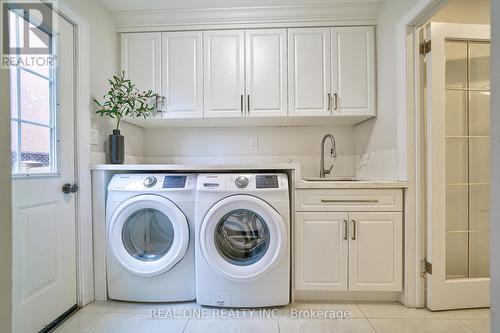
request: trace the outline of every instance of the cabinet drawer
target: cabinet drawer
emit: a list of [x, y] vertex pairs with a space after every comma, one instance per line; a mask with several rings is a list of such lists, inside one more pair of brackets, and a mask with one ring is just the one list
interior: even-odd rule
[[402, 211], [402, 190], [398, 189], [297, 189], [295, 197], [295, 210], [298, 211]]

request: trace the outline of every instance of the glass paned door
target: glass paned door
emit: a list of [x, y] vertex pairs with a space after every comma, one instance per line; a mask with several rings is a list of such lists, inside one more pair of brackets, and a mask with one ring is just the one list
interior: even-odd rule
[[445, 74], [446, 106], [445, 110], [446, 142], [446, 279], [489, 277], [489, 203], [490, 153], [489, 149], [490, 137], [489, 121], [490, 111], [490, 81], [489, 72], [490, 55], [489, 51], [490, 43], [485, 41], [445, 40]]
[[425, 92], [425, 127], [422, 132], [426, 139], [425, 144], [426, 230], [426, 260], [432, 270], [426, 274], [426, 306], [432, 310], [488, 307], [490, 303], [489, 255], [488, 251], [489, 223], [489, 118], [490, 79], [489, 74], [489, 44], [491, 27], [487, 25], [457, 24], [431, 22], [425, 25], [425, 36], [419, 36], [430, 40], [432, 46], [429, 52], [419, 59], [424, 61], [426, 83], [428, 88]]

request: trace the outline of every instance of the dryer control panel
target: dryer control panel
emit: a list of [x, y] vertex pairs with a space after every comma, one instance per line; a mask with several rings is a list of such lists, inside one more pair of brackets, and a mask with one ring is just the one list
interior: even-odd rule
[[286, 174], [202, 174], [198, 176], [197, 187], [198, 191], [207, 191], [224, 192], [228, 191], [235, 192], [261, 191], [282, 190], [286, 190], [288, 187], [288, 179]]
[[262, 188], [279, 188], [279, 186], [278, 175], [257, 175], [255, 176], [256, 180], [256, 187], [257, 189]]
[[159, 173], [157, 174], [153, 173], [151, 174], [116, 174], [111, 180], [108, 186], [108, 190], [121, 191], [141, 191], [139, 192], [170, 191], [194, 190], [196, 183], [196, 179], [197, 175], [193, 174], [163, 174]]

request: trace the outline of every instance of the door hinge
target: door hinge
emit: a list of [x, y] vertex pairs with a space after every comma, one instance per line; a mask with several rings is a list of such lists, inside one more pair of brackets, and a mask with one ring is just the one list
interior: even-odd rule
[[420, 48], [420, 53], [421, 55], [425, 55], [431, 52], [431, 41], [429, 40], [425, 41], [425, 39], [420, 45], [419, 50]]
[[424, 277], [427, 275], [425, 274], [432, 274], [432, 263], [429, 262], [426, 257], [426, 259], [422, 260], [421, 261], [421, 276]]

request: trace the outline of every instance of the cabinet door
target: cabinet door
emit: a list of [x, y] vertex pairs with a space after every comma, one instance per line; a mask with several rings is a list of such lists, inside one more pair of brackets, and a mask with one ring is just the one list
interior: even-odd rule
[[348, 247], [348, 229], [347, 231], [348, 213], [325, 213], [303, 212], [305, 213], [295, 213], [295, 286], [297, 290], [347, 290]]
[[290, 115], [295, 116], [327, 116], [331, 115], [331, 81], [330, 77], [331, 73], [330, 66], [331, 59], [330, 42], [330, 28], [297, 28], [288, 30], [288, 35], [289, 41], [288, 46], [289, 68], [289, 99]]
[[165, 103], [164, 107], [165, 111], [164, 116], [170, 118], [182, 118], [203, 117], [203, 101], [202, 46], [202, 32], [169, 32], [167, 33], [162, 33], [162, 94], [165, 98]]
[[122, 68], [125, 72], [125, 74], [140, 91], [148, 90], [152, 90], [161, 95], [161, 33], [124, 33], [121, 37], [121, 60]]
[[245, 31], [246, 43], [246, 70], [247, 116], [287, 116], [287, 51], [286, 46], [287, 42], [286, 38], [287, 34], [286, 29], [258, 29]]
[[375, 115], [375, 65], [374, 42], [374, 27], [340, 27], [338, 28], [332, 28], [332, 69], [333, 103], [333, 115], [345, 115], [349, 116], [366, 115]]
[[210, 31], [204, 32], [204, 66], [205, 70], [204, 74], [204, 117], [239, 117], [244, 116], [244, 101], [245, 89], [244, 85], [245, 81], [244, 76], [244, 31], [240, 30], [223, 30], [219, 31]]
[[375, 291], [400, 291], [402, 287], [402, 213], [398, 212], [394, 213], [390, 212], [372, 212], [368, 213], [349, 213], [350, 222], [349, 255], [349, 290]]

